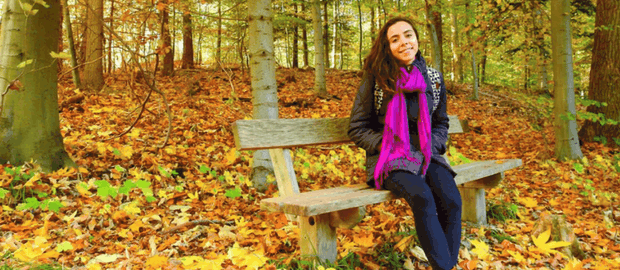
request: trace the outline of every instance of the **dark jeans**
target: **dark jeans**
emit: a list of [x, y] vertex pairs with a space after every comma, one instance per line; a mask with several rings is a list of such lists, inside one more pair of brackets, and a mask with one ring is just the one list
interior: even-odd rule
[[415, 175], [406, 171], [394, 171], [384, 180], [383, 187], [404, 198], [411, 207], [415, 221], [415, 225], [419, 241], [433, 269], [451, 269], [457, 262], [461, 236], [461, 209], [462, 205], [461, 196], [451, 173], [440, 165], [431, 163], [427, 171], [426, 177]]

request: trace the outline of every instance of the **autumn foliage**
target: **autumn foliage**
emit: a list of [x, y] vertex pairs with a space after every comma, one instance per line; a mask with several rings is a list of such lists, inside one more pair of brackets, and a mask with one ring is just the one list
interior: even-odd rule
[[[231, 78], [222, 71], [204, 70], [180, 70], [174, 77], [158, 77], [158, 87], [164, 91], [172, 112], [172, 129], [166, 147], [157, 148], [165, 140], [168, 124], [163, 99], [152, 96], [137, 124], [123, 137], [116, 136], [129, 128], [139, 112], [139, 105], [149, 90], [142, 80], [127, 72], [108, 77], [104, 92], [85, 94], [75, 90], [67, 77], [60, 82], [61, 126], [66, 149], [80, 167], [46, 174], [39, 172], [35, 161], [19, 167], [3, 164], [0, 174], [0, 196], [3, 202], [0, 211], [0, 266], [19, 268], [44, 264], [68, 267], [85, 266], [89, 269], [113, 268], [180, 269], [267, 269], [299, 267], [304, 259], [299, 257], [298, 228], [282, 214], [260, 211], [259, 200], [277, 195], [273, 186], [264, 194], [256, 191], [249, 180], [251, 152], [235, 150], [230, 125], [237, 119], [251, 118], [252, 107], [248, 70], [234, 70]], [[454, 95], [448, 95], [449, 113], [468, 121], [470, 131], [452, 136], [450, 151], [453, 161], [521, 158], [523, 166], [508, 172], [500, 186], [487, 191], [490, 225], [482, 227], [463, 223], [464, 237], [459, 260], [459, 269], [614, 269], [620, 267], [619, 202], [620, 156], [617, 151], [595, 142], [582, 145], [584, 160], [561, 162], [553, 158], [553, 122], [544, 112], [550, 103], [532, 101], [525, 96], [491, 88], [482, 88], [481, 101], [471, 101], [469, 85], [449, 85]], [[403, 269], [424, 269], [423, 255], [416, 244], [413, 219], [405, 201], [394, 200], [367, 207], [367, 217], [357, 226], [339, 232], [339, 258], [354, 258], [360, 269], [392, 269], [385, 254], [396, 253]], [[360, 80], [359, 73], [350, 71], [327, 71], [327, 84], [331, 99], [316, 98], [312, 93], [313, 72], [293, 69], [279, 69], [277, 73], [280, 118], [347, 117]], [[302, 191], [364, 182], [363, 151], [352, 145], [293, 149], [295, 167]], [[556, 237], [557, 226], [536, 225], [541, 218], [552, 215], [559, 216], [574, 238]], [[583, 253], [570, 258], [563, 251], [574, 239]], [[344, 264], [333, 268], [347, 269]]]

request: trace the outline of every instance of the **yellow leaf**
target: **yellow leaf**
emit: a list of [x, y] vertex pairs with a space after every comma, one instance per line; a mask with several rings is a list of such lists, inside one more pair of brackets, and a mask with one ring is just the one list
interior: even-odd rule
[[86, 168], [80, 167], [79, 166], [78, 171], [81, 173], [87, 174], [88, 172], [88, 170]]
[[536, 199], [528, 197], [524, 198], [519, 198], [518, 201], [523, 205], [528, 208], [533, 208], [537, 206], [538, 205], [538, 201]]
[[232, 148], [227, 152], [226, 156], [226, 160], [229, 165], [235, 162], [236, 160], [236, 148]]
[[168, 266], [168, 259], [167, 257], [158, 255], [159, 256], [154, 256], [147, 259], [146, 264], [147, 268], [152, 269]]
[[474, 239], [469, 241], [476, 247], [470, 251], [475, 252], [479, 259], [485, 260], [490, 256], [489, 251], [489, 246], [485, 243]]
[[139, 229], [144, 226], [143, 222], [142, 221], [138, 219], [133, 224], [129, 226], [129, 229], [134, 232], [139, 232]]
[[536, 252], [537, 251], [544, 253], [556, 253], [558, 252], [553, 249], [560, 247], [570, 246], [571, 242], [561, 241], [553, 241], [547, 242], [549, 239], [551, 234], [551, 230], [550, 229], [542, 233], [537, 237], [532, 236], [532, 238], [533, 242], [537, 248]]
[[413, 236], [414, 235], [410, 235], [406, 237], [405, 237], [398, 242], [395, 246], [400, 252], [404, 252], [405, 248], [407, 247]]
[[359, 234], [353, 237], [353, 241], [361, 246], [366, 247], [371, 247], [375, 245], [374, 238], [372, 233], [366, 233], [365, 235], [363, 234]]
[[27, 181], [24, 185], [26, 187], [32, 187], [36, 181], [40, 180], [41, 178], [41, 173], [37, 173]]
[[525, 262], [525, 258], [517, 251], [515, 251], [507, 250], [507, 251], [513, 258], [516, 262], [520, 264], [524, 262]]

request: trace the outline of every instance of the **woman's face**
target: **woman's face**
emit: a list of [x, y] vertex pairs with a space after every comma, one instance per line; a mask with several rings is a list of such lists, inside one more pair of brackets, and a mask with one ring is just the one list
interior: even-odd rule
[[397, 60], [400, 65], [408, 65], [413, 62], [418, 51], [418, 43], [416, 35], [411, 25], [404, 21], [399, 21], [393, 25], [388, 28], [387, 33], [387, 38], [390, 45], [390, 49], [393, 57]]

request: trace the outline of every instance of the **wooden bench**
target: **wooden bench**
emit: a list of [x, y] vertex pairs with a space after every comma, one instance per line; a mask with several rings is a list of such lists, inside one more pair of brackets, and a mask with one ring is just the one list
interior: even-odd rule
[[[336, 228], [351, 228], [360, 221], [365, 213], [364, 206], [387, 201], [396, 198], [390, 191], [369, 188], [365, 183], [300, 193], [299, 188], [288, 148], [323, 144], [352, 143], [347, 134], [350, 118], [335, 118], [331, 119], [282, 119], [238, 120], [233, 125], [236, 148], [240, 150], [251, 150], [268, 149], [272, 160], [280, 197], [261, 200], [261, 208], [269, 211], [286, 213], [290, 217], [297, 216], [300, 229], [300, 245], [302, 257], [314, 257], [324, 261], [335, 262], [337, 254]], [[455, 179], [461, 193], [463, 204], [463, 220], [486, 225], [485, 189], [497, 186], [504, 176], [504, 172], [522, 165], [521, 159], [509, 159], [472, 162], [452, 167], [458, 174]], [[450, 116], [450, 125], [449, 134], [463, 133], [462, 125], [456, 116]]]

